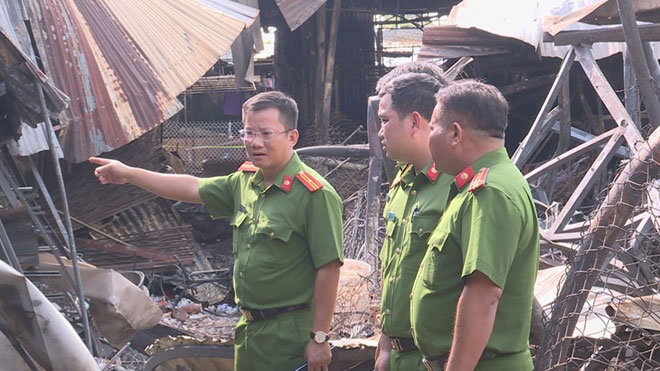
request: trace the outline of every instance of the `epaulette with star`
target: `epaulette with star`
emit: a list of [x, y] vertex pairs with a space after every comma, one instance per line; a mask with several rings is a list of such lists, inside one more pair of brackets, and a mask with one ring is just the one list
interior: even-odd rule
[[468, 192], [473, 192], [479, 189], [484, 187], [489, 169], [490, 168], [481, 168], [474, 177], [471, 182], [468, 188]]
[[245, 161], [238, 169], [238, 171], [249, 172], [255, 172], [259, 170], [259, 168], [253, 165], [253, 163], [249, 161]]
[[323, 188], [323, 184], [316, 179], [310, 174], [307, 172], [300, 172], [296, 174], [296, 178], [311, 192], [315, 192]]

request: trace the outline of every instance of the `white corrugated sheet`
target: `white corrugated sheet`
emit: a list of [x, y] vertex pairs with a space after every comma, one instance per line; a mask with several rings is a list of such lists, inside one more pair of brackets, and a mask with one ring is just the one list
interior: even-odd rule
[[[452, 9], [448, 19], [448, 24], [464, 28], [476, 28], [496, 35], [518, 39], [536, 48], [542, 56], [551, 57], [563, 57], [566, 53], [568, 46], [558, 47], [551, 43], [543, 43], [543, 24], [546, 17], [561, 16], [602, 0], [507, 0], [506, 6], [499, 2], [488, 0], [464, 0]], [[597, 43], [592, 46], [595, 59], [600, 59], [622, 51], [623, 43]], [[578, 22], [568, 26], [563, 30], [584, 30], [605, 27]], [[660, 49], [656, 43], [652, 43], [657, 56]]]

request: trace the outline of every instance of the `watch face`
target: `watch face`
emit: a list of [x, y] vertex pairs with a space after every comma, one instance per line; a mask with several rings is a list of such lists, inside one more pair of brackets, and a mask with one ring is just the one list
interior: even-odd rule
[[315, 342], [320, 343], [318, 344], [325, 342], [327, 337], [327, 335], [320, 331], [318, 332], [316, 332], [314, 338]]

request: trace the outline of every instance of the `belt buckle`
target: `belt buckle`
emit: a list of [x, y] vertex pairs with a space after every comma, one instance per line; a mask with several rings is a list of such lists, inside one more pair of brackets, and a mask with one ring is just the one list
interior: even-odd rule
[[392, 348], [400, 352], [401, 352], [403, 348], [401, 342], [400, 344], [400, 340], [397, 338], [392, 338], [391, 341]]
[[243, 314], [248, 321], [252, 321], [253, 319], [252, 313], [250, 311], [246, 310], [241, 310]]
[[427, 371], [434, 371], [429, 361], [426, 357], [423, 357], [422, 360], [423, 365], [426, 367]]

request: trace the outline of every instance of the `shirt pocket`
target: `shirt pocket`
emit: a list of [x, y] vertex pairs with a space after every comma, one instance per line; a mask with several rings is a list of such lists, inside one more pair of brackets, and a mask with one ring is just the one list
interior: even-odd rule
[[289, 226], [281, 224], [274, 224], [270, 223], [265, 225], [257, 225], [255, 232], [255, 244], [259, 251], [260, 260], [267, 266], [285, 266], [290, 264], [295, 260], [296, 252], [291, 248], [293, 247], [291, 239], [294, 230]]
[[449, 233], [442, 231], [434, 231], [429, 240], [428, 244], [429, 248], [426, 252], [420, 272], [423, 284], [427, 287], [431, 288], [435, 288], [441, 285], [440, 279], [443, 273], [442, 258], [443, 250], [449, 237]]
[[247, 218], [247, 214], [240, 211], [235, 214], [230, 221], [230, 225], [232, 226], [233, 231], [233, 235], [232, 242], [233, 240], [232, 249], [234, 254], [237, 254], [238, 248], [243, 242], [243, 233], [239, 230], [245, 225], [245, 221]]
[[419, 269], [419, 265], [427, 250], [429, 237], [437, 225], [439, 220], [439, 216], [414, 216], [410, 226], [409, 236], [410, 240], [404, 255], [406, 258], [402, 263], [402, 269], [409, 271], [415, 272]]

